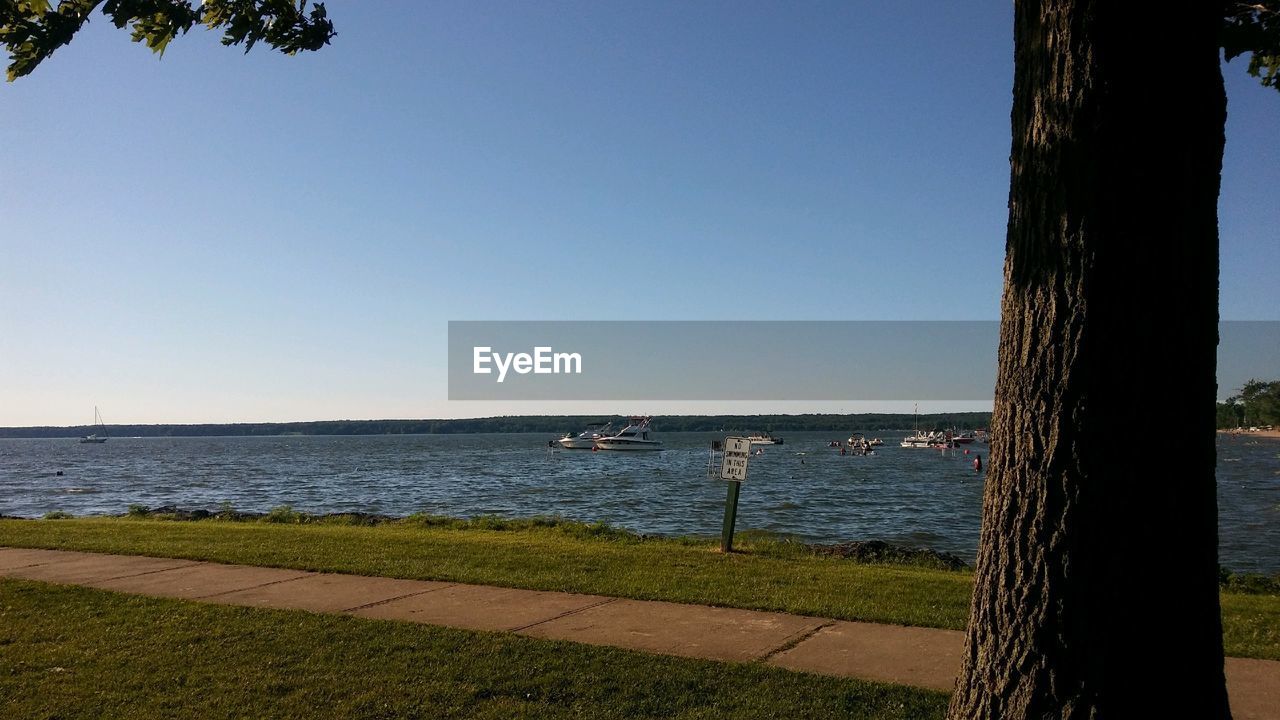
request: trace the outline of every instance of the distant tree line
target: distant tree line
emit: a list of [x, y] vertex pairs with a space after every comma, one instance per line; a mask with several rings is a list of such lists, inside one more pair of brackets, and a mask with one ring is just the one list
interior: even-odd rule
[[1241, 386], [1238, 394], [1217, 405], [1217, 427], [1221, 429], [1280, 424], [1280, 381], [1269, 382], [1253, 379]]
[[[587, 424], [611, 421], [620, 429], [626, 417], [572, 415], [568, 416], [510, 416], [468, 419], [404, 420], [351, 420], [269, 423], [199, 424], [119, 424], [107, 426], [108, 434], [118, 437], [274, 436], [281, 435], [385, 435], [408, 434], [521, 433], [559, 434], [581, 431]], [[708, 415], [654, 416], [653, 427], [657, 432], [698, 432], [702, 431], [747, 432], [869, 432], [919, 427], [923, 430], [987, 428], [990, 420], [990, 412], [964, 412], [914, 416], [909, 414]], [[0, 428], [0, 438], [51, 438], [84, 436], [97, 431], [95, 427], [82, 425], [61, 427], [49, 426]]]

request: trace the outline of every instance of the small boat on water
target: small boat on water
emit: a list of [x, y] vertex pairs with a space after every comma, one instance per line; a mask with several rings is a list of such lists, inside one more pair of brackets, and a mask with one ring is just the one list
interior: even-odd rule
[[654, 451], [662, 449], [662, 442], [652, 438], [650, 427], [651, 417], [645, 416], [634, 416], [628, 419], [628, 425], [621, 431], [615, 435], [599, 438], [594, 441], [594, 447], [599, 450], [616, 451]]
[[751, 445], [767, 445], [784, 444], [783, 438], [774, 436], [768, 432], [749, 435], [747, 439]]
[[927, 433], [918, 432], [903, 439], [901, 446], [905, 448], [919, 448], [948, 449], [957, 447], [955, 440], [950, 432], [943, 432], [935, 431]]
[[899, 445], [904, 448], [914, 448], [929, 447], [930, 439], [919, 430], [918, 411], [918, 404], [916, 404], [913, 411], [915, 429], [912, 435], [904, 438]]
[[576, 435], [568, 433], [554, 442], [564, 449], [575, 449], [590, 450], [595, 447], [595, 443], [598, 439], [609, 436], [612, 428], [612, 422], [590, 424], [581, 432]]
[[918, 404], [914, 412], [916, 420], [914, 433], [904, 438], [899, 445], [904, 448], [933, 448], [954, 447], [950, 432], [942, 433], [934, 431], [926, 434], [919, 429], [918, 416]]
[[866, 455], [874, 452], [872, 441], [868, 440], [862, 433], [853, 433], [847, 441], [850, 453], [856, 455]]
[[79, 443], [88, 443], [99, 444], [104, 443], [110, 438], [103, 423], [97, 406], [95, 406], [95, 425], [99, 432], [95, 432], [79, 439]]
[[938, 440], [934, 433], [925, 434], [917, 430], [913, 435], [903, 438], [900, 445], [905, 448], [926, 448], [933, 447]]

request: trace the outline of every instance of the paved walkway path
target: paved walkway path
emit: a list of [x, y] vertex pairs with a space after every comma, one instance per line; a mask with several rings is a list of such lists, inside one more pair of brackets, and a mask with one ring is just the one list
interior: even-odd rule
[[[32, 549], [0, 548], [0, 576], [87, 586], [116, 591], [225, 604], [350, 614], [361, 617], [407, 621], [469, 629], [514, 632], [534, 637], [590, 643], [672, 655], [730, 661], [756, 661], [794, 670], [864, 679], [951, 691], [960, 663], [963, 633], [957, 631], [852, 622], [777, 613], [430, 581], [418, 581], [223, 564], [187, 560]], [[1280, 662], [1228, 657], [1225, 674], [1236, 720], [1280, 719]]]

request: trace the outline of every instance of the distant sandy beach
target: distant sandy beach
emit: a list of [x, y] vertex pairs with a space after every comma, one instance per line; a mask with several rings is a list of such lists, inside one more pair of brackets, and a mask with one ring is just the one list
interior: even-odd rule
[[1270, 430], [1244, 431], [1238, 432], [1227, 430], [1219, 430], [1220, 433], [1242, 438], [1246, 437], [1253, 438], [1261, 437], [1265, 438], [1280, 439], [1280, 430]]

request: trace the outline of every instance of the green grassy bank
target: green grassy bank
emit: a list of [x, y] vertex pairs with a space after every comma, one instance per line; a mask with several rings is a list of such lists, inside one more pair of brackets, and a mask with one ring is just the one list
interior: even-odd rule
[[510, 634], [472, 632], [343, 616], [217, 606], [31, 582], [0, 579], [0, 718], [309, 718], [320, 717], [423, 718], [786, 718], [790, 717], [941, 718], [947, 697], [942, 693], [791, 672], [756, 664], [717, 663], [527, 638]]
[[[236, 522], [219, 520], [180, 522], [146, 519], [0, 520], [0, 545], [163, 556], [333, 572], [461, 582], [779, 611], [833, 618], [959, 629], [966, 623], [972, 579], [970, 573], [919, 567], [867, 564], [816, 555], [803, 545], [768, 539], [738, 541], [744, 552], [724, 556], [711, 540], [641, 538], [602, 526], [556, 521], [454, 521], [436, 518], [414, 518], [369, 526], [332, 523], [298, 523], [308, 518], [281, 513], [271, 521]], [[1229, 655], [1280, 660], [1280, 594], [1222, 593], [1225, 644]]]

